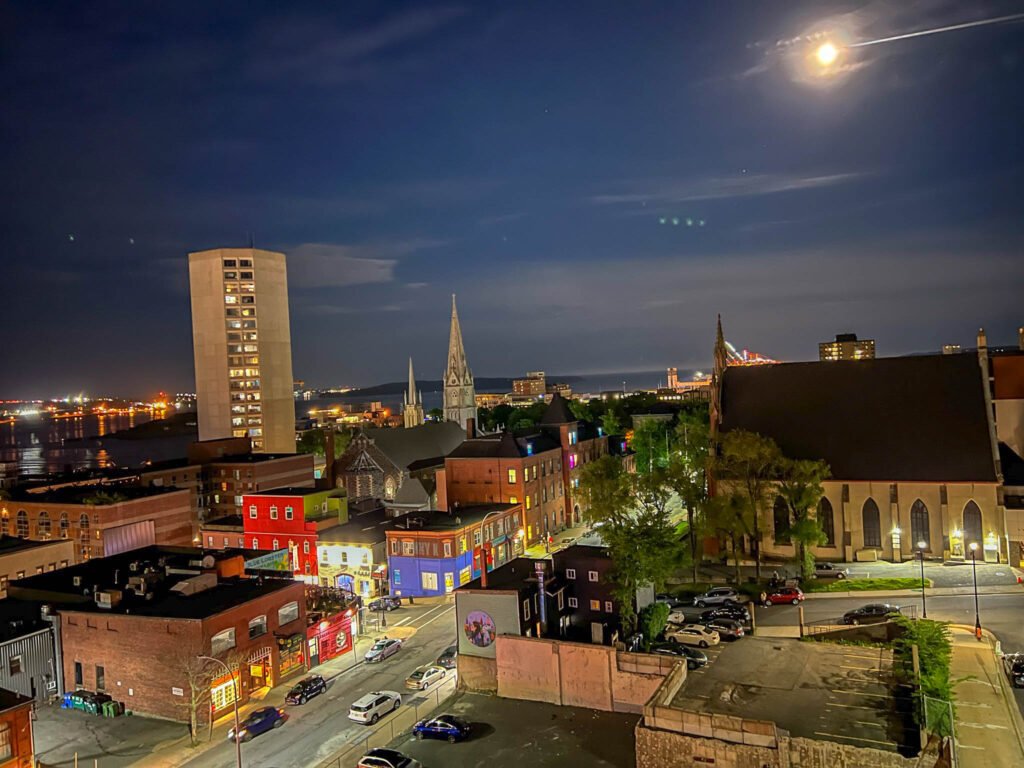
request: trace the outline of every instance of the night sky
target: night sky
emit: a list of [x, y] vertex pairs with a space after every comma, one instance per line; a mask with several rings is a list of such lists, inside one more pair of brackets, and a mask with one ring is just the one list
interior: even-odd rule
[[0, 397], [45, 396], [75, 392], [132, 394], [193, 389], [186, 255], [190, 250], [254, 244], [288, 253], [294, 372], [311, 387], [402, 380], [410, 353], [422, 378], [439, 378], [445, 362], [450, 294], [457, 293], [469, 361], [477, 376], [691, 368], [709, 365], [717, 311], [731, 342], [781, 360], [816, 359], [818, 343], [847, 330], [876, 340], [880, 356], [936, 350], [944, 343], [971, 345], [980, 325], [993, 343], [1013, 343], [1024, 318], [1024, 23], [1004, 23], [844, 50], [824, 75], [808, 57], [824, 38], [848, 44], [1023, 11], [1021, 2], [644, 2], [416, 4], [412, 3], [36, 2], [0, 2], [0, 156], [4, 334]]

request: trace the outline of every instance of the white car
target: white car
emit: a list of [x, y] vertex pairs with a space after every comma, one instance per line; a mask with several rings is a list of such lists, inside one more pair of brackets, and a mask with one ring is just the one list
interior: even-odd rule
[[364, 755], [358, 763], [357, 768], [422, 768], [422, 763], [395, 750], [380, 748], [371, 750]]
[[352, 704], [348, 715], [349, 719], [362, 724], [375, 724], [383, 716], [398, 709], [401, 703], [401, 695], [394, 691], [376, 691], [364, 695]]
[[712, 645], [717, 645], [720, 641], [719, 633], [697, 624], [690, 624], [677, 627], [671, 627], [665, 632], [666, 641], [706, 648]]
[[447, 675], [447, 670], [435, 665], [424, 665], [413, 671], [406, 680], [405, 684], [407, 688], [418, 690], [424, 690], [432, 684], [441, 680]]
[[670, 612], [667, 621], [668, 624], [685, 625], [687, 621], [684, 610], [674, 610]]

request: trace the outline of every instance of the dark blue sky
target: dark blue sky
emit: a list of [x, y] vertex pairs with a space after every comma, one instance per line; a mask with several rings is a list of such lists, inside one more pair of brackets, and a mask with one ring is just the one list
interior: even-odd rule
[[1022, 11], [1022, 3], [761, 2], [481, 3], [34, 3], [0, 3], [0, 177], [5, 326], [0, 398], [83, 390], [126, 394], [192, 388], [191, 333], [185, 262], [187, 251], [254, 242], [289, 254], [294, 372], [313, 386], [401, 379], [410, 353], [422, 377], [439, 377], [446, 353], [449, 294], [457, 293], [470, 364], [478, 376], [515, 374], [534, 369], [571, 373], [705, 366], [710, 361], [715, 313], [721, 312], [730, 341], [780, 359], [816, 358], [817, 343], [845, 330], [876, 339], [880, 355], [937, 349], [944, 342], [972, 343], [977, 326], [986, 326], [991, 343], [1012, 343], [1024, 318], [1024, 132], [1024, 24], [1002, 24], [846, 50], [826, 77], [805, 60], [824, 37], [847, 43]]

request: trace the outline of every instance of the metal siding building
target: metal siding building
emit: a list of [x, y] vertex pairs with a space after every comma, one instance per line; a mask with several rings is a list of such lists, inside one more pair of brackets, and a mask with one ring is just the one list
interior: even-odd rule
[[[44, 702], [51, 697], [61, 693], [60, 676], [56, 674], [56, 662], [52, 627], [46, 627], [0, 643], [0, 687], [12, 691], [34, 698], [39, 702]], [[10, 663], [19, 656], [21, 663]], [[12, 674], [12, 669], [19, 670]]]

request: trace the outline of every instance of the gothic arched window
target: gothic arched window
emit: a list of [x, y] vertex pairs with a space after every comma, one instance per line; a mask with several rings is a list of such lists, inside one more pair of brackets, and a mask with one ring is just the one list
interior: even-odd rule
[[817, 514], [819, 523], [826, 538], [826, 546], [835, 546], [835, 539], [834, 516], [833, 507], [827, 498], [823, 497], [819, 501]]
[[41, 510], [37, 520], [37, 534], [40, 539], [47, 540], [51, 538], [51, 523], [49, 515], [46, 510]]
[[914, 548], [921, 548], [919, 543], [924, 542], [924, 550], [930, 550], [930, 530], [929, 515], [927, 507], [921, 499], [917, 499], [912, 505], [910, 514], [911, 524], [911, 543]]
[[773, 508], [774, 537], [775, 543], [790, 543], [790, 525], [789, 508], [785, 501], [781, 496], [777, 496]]
[[862, 509], [862, 522], [864, 541], [864, 547], [881, 548], [881, 535], [880, 516], [878, 507], [876, 503], [872, 498], [868, 498], [865, 502]]
[[19, 510], [16, 517], [16, 532], [18, 537], [25, 538], [29, 537], [29, 529], [28, 516], [26, 510]]
[[976, 542], [980, 547], [983, 543], [983, 532], [981, 511], [977, 504], [972, 500], [966, 504], [963, 513], [963, 522], [964, 542], [969, 547], [971, 542]]

